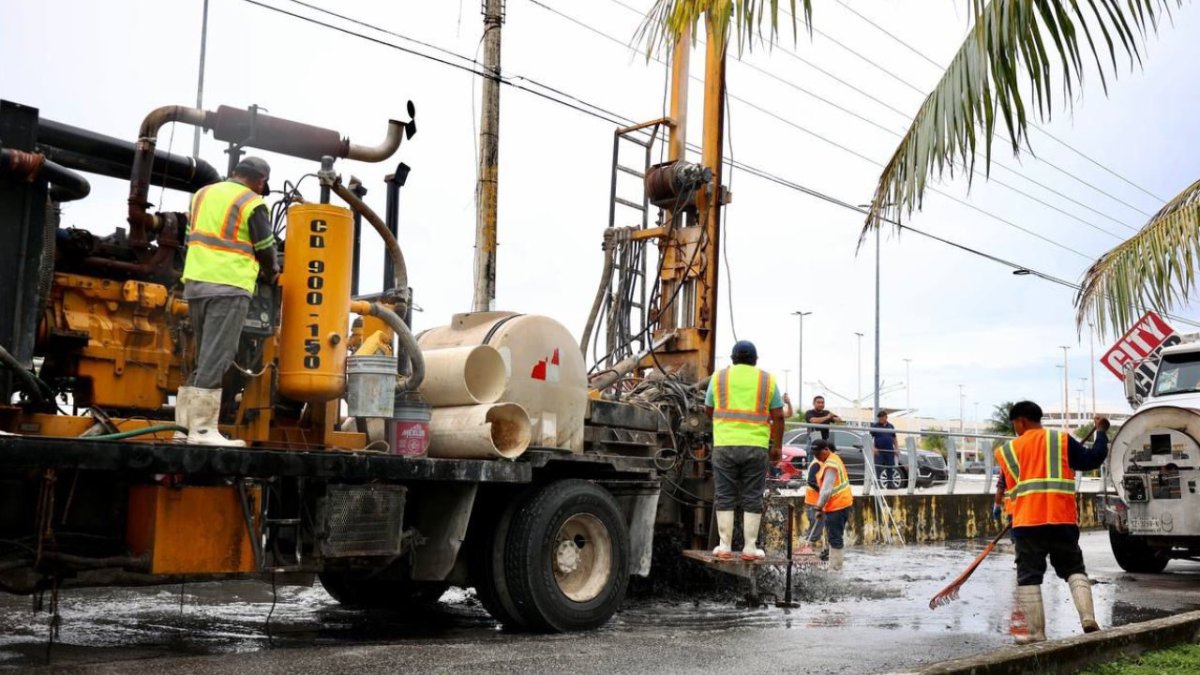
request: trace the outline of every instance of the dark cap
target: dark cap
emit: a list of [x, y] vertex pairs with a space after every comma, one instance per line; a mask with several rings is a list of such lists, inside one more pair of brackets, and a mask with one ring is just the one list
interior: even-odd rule
[[755, 346], [752, 342], [745, 340], [740, 340], [733, 347], [731, 355], [733, 358], [744, 357], [752, 359], [757, 359], [757, 351]]
[[234, 169], [234, 174], [247, 175], [254, 175], [268, 180], [270, 176], [270, 165], [263, 159], [258, 157], [250, 156], [241, 159]]

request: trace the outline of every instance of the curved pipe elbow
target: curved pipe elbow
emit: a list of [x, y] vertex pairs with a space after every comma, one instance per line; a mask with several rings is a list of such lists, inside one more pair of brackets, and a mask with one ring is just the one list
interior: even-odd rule
[[[352, 301], [350, 310], [358, 314], [367, 314], [377, 317], [390, 327], [399, 339], [399, 350], [398, 357], [407, 356], [411, 363], [411, 374], [400, 382], [398, 386], [403, 392], [414, 392], [418, 390], [425, 377], [425, 364], [423, 356], [414, 336], [408, 326], [399, 315], [380, 303], [369, 303], [365, 301]], [[404, 358], [398, 358], [398, 364], [404, 363]]]
[[397, 291], [404, 292], [408, 288], [407, 271], [406, 265], [402, 251], [395, 236], [380, 217], [356, 195], [339, 181], [335, 180], [329, 187], [354, 210], [361, 214], [372, 226], [384, 241], [386, 253], [391, 258], [394, 274], [394, 286]]
[[380, 162], [389, 158], [398, 150], [404, 135], [406, 124], [397, 120], [389, 120], [387, 134], [383, 142], [375, 146], [369, 146], [361, 145], [351, 142], [346, 157], [352, 160], [367, 162]]
[[138, 140], [149, 138], [152, 143], [156, 141], [158, 131], [161, 127], [170, 122], [181, 122], [197, 126], [204, 126], [208, 114], [203, 110], [186, 106], [172, 105], [157, 108], [151, 111], [143, 120], [139, 129]]

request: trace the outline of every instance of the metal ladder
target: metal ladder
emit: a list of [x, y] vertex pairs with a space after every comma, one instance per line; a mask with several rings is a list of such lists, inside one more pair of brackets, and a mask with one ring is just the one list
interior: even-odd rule
[[[608, 228], [631, 227], [642, 230], [649, 229], [652, 208], [642, 182], [654, 159], [654, 150], [662, 128], [670, 123], [666, 118], [619, 129], [614, 132]], [[626, 308], [615, 302], [609, 305], [607, 320], [608, 335], [607, 350], [611, 353], [605, 365], [611, 365], [634, 351], [632, 345], [615, 345], [615, 321], [629, 321], [631, 333], [637, 333], [646, 325], [648, 296], [645, 247], [641, 246], [635, 259], [615, 257], [609, 293], [611, 299], [624, 297], [628, 293], [633, 299]], [[620, 187], [622, 173], [639, 179], [639, 190], [636, 199], [622, 196]], [[642, 159], [640, 167], [623, 164], [621, 160], [622, 147], [638, 146]], [[651, 337], [647, 332], [635, 341], [639, 346], [639, 351], [647, 348]], [[627, 278], [626, 270], [631, 275], [633, 288], [621, 288], [621, 280]]]

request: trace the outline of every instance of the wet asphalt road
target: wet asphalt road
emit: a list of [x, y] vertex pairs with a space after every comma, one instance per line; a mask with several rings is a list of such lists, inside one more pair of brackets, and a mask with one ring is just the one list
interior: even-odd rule
[[[451, 589], [436, 614], [415, 620], [382, 613], [343, 610], [319, 588], [280, 587], [268, 635], [265, 624], [273, 599], [270, 585], [248, 582], [185, 586], [181, 613], [179, 587], [64, 591], [61, 600], [62, 630], [49, 666], [60, 671], [127, 673], [193, 672], [446, 673], [571, 672], [575, 673], [718, 672], [773, 672], [873, 673], [902, 671], [943, 659], [972, 654], [1007, 644], [1015, 583], [1011, 548], [1001, 549], [984, 563], [964, 588], [960, 600], [931, 612], [927, 600], [958, 574], [980, 548], [979, 544], [946, 545], [850, 549], [841, 578], [815, 571], [800, 575], [798, 585], [799, 609], [741, 609], [724, 600], [632, 600], [602, 631], [569, 635], [520, 635], [501, 632], [466, 590]], [[1107, 627], [1200, 608], [1200, 564], [1175, 560], [1163, 575], [1128, 575], [1116, 567], [1104, 532], [1084, 534], [1085, 555], [1094, 579], [1098, 620]], [[46, 666], [47, 615], [31, 613], [29, 599], [0, 596], [0, 670]], [[1050, 638], [1079, 632], [1066, 584], [1053, 578], [1044, 586]]]

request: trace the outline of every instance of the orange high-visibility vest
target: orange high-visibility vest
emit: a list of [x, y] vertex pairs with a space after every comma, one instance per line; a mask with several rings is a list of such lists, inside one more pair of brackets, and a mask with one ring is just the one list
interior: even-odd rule
[[1055, 524], [1078, 525], [1075, 492], [1075, 475], [1068, 462], [1068, 435], [1055, 431], [1036, 429], [1027, 432], [1017, 439], [1003, 444], [997, 451], [998, 460], [1005, 477], [1006, 497], [1012, 501], [1013, 527], [1026, 527]]
[[807, 481], [808, 473], [811, 472], [812, 466], [816, 465], [818, 468], [817, 474], [818, 486], [820, 485], [820, 478], [822, 471], [824, 465], [818, 460], [814, 459], [810, 464], [808, 470], [805, 474], [805, 498], [804, 502], [806, 506], [816, 506], [819, 500], [819, 489], [812, 488]]
[[853, 497], [846, 467], [840, 457], [832, 451], [828, 456], [820, 472], [818, 484], [823, 486], [825, 478], [825, 473], [833, 470], [838, 477], [832, 494], [822, 510], [826, 512], [836, 512], [851, 507], [853, 503]]

